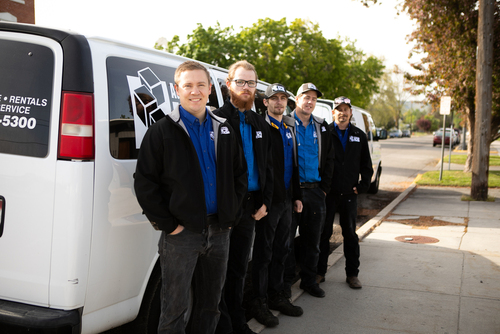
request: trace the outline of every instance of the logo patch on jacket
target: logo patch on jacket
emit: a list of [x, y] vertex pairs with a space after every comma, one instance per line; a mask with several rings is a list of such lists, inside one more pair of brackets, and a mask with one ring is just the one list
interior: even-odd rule
[[260, 131], [256, 131], [256, 139], [262, 138], [262, 132]]
[[350, 143], [351, 142], [360, 142], [360, 138], [359, 137], [351, 136], [349, 138]]
[[222, 127], [221, 128], [221, 134], [230, 134], [230, 132], [228, 128], [229, 127], [224, 126]]
[[326, 130], [325, 126], [322, 126], [321, 129], [322, 132], [326, 132]]

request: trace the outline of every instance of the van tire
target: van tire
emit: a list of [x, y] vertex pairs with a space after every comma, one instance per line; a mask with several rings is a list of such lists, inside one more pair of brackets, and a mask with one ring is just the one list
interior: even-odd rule
[[377, 193], [379, 189], [380, 177], [381, 172], [379, 168], [377, 171], [377, 174], [375, 179], [370, 185], [369, 190], [368, 188], [368, 193], [372, 194], [376, 194]]

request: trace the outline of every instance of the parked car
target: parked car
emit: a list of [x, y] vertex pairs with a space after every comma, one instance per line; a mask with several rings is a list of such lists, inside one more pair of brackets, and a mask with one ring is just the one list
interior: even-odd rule
[[387, 130], [383, 128], [376, 128], [376, 133], [379, 139], [387, 139], [388, 133], [387, 135]]
[[411, 137], [411, 131], [408, 129], [404, 129], [406, 130], [402, 130], [402, 137]]
[[[452, 147], [456, 145], [457, 144], [457, 140], [455, 131], [451, 131], [450, 129], [446, 129], [444, 144], [449, 146], [450, 144], [450, 137], [451, 139], [451, 143]], [[437, 145], [441, 145], [442, 141], [443, 129], [441, 128], [434, 133], [433, 140], [433, 147]]]
[[401, 138], [402, 136], [402, 131], [398, 129], [393, 129], [389, 131], [389, 138]]

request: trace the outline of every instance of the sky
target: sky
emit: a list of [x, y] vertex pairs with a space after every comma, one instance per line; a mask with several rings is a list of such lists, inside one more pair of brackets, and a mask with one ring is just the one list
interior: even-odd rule
[[181, 41], [185, 41], [187, 37], [200, 23], [206, 28], [215, 26], [218, 21], [222, 28], [232, 26], [236, 31], [241, 27], [249, 27], [259, 19], [270, 18], [276, 20], [286, 17], [288, 25], [296, 18], [308, 19], [318, 24], [324, 36], [329, 39], [334, 38], [355, 40], [355, 46], [366, 54], [385, 59], [384, 63], [389, 69], [396, 65], [407, 71], [411, 71], [408, 58], [412, 45], [407, 44], [407, 37], [414, 29], [413, 23], [406, 14], [397, 15], [395, 7], [400, 0], [380, 0], [382, 4], [366, 8], [357, 0], [318, 0], [309, 2], [292, 0], [286, 1], [247, 1], [151, 0], [35, 0], [35, 22], [39, 25], [73, 31], [89, 36], [99, 36], [150, 48], [162, 37], [170, 40], [174, 35], [178, 35]]

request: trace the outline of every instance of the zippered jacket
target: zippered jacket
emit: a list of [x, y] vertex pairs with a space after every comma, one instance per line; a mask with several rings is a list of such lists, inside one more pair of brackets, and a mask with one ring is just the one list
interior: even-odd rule
[[360, 129], [352, 124], [350, 124], [345, 152], [344, 152], [341, 141], [334, 126], [334, 121], [329, 126], [332, 135], [335, 152], [335, 171], [332, 180], [331, 195], [339, 195], [354, 194], [353, 187], [357, 188], [358, 194], [367, 192], [369, 188], [373, 171], [372, 163], [366, 134]]
[[[180, 117], [179, 107], [176, 107], [172, 112], [151, 126], [148, 130], [142, 142], [137, 162], [134, 186], [137, 198], [145, 214], [155, 229], [171, 233], [180, 224], [185, 228], [196, 233], [202, 233], [207, 227], [207, 212], [205, 202], [204, 183], [196, 150], [190, 139], [188, 132]], [[216, 173], [218, 213], [218, 223], [222, 229], [231, 227], [235, 221], [247, 188], [247, 174], [242, 150], [239, 145], [234, 131], [225, 119], [215, 116], [212, 112], [207, 111], [213, 126], [217, 169]]]
[[[261, 116], [253, 111], [247, 113], [247, 123], [251, 125], [252, 129], [252, 140], [255, 158], [258, 170], [260, 190], [256, 200], [256, 210], [264, 203], [269, 210], [271, 205], [273, 196], [273, 170], [272, 147], [270, 131], [270, 127]], [[221, 108], [214, 110], [214, 114], [226, 119], [237, 134], [237, 138], [242, 148], [242, 140], [240, 132], [240, 120], [238, 111], [230, 101], [231, 100], [227, 100]]]
[[[285, 169], [284, 160], [284, 150], [282, 137], [279, 129], [275, 128], [271, 125], [271, 121], [266, 111], [265, 118], [266, 122], [270, 125], [270, 130], [272, 139], [273, 155], [274, 188], [273, 195], [273, 203], [280, 203], [286, 200], [287, 196], [287, 191], [285, 187], [284, 176]], [[296, 146], [295, 135], [293, 129], [295, 122], [291, 117], [283, 115], [283, 122], [290, 130], [292, 136], [293, 148], [293, 172], [290, 187], [291, 189], [292, 201], [301, 200], [301, 195], [299, 182], [299, 171], [296, 157]]]
[[[321, 180], [319, 187], [326, 193], [329, 194], [332, 181], [332, 175], [334, 171], [334, 163], [335, 151], [333, 147], [331, 133], [327, 122], [322, 118], [312, 115], [312, 120], [316, 129], [316, 133], [320, 134], [318, 143], [319, 161], [319, 173]], [[296, 125], [293, 128], [295, 138], [296, 136], [296, 126], [299, 124], [295, 118], [295, 109], [290, 116]], [[298, 159], [298, 154], [293, 155]]]

